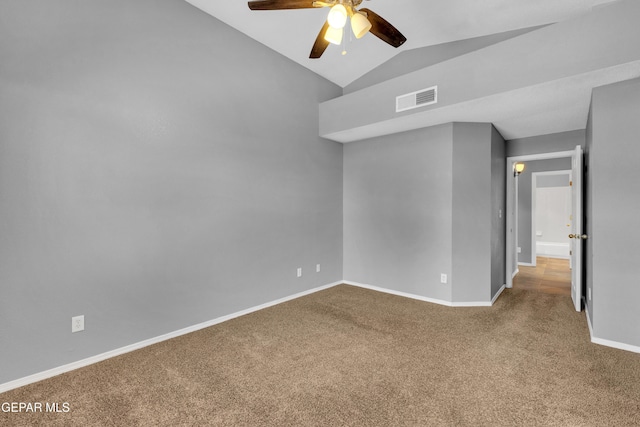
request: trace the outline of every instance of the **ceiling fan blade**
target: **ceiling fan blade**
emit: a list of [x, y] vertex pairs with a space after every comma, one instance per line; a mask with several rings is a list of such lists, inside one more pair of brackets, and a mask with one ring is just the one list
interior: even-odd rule
[[314, 59], [320, 58], [330, 43], [324, 38], [327, 30], [329, 27], [328, 21], [327, 23], [326, 20], [316, 39], [311, 51], [309, 58]]
[[396, 48], [402, 45], [407, 40], [405, 36], [400, 33], [397, 29], [384, 19], [371, 10], [366, 8], [358, 10], [367, 14], [367, 18], [372, 25], [370, 32], [387, 43]]
[[257, 0], [253, 1], [249, 1], [248, 5], [251, 10], [273, 10], [294, 9], [315, 8], [313, 0]]

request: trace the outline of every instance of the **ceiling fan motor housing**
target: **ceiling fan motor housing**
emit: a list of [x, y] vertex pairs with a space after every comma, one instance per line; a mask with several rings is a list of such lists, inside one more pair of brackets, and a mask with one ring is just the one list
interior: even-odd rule
[[369, 32], [388, 44], [396, 48], [405, 43], [406, 39], [399, 31], [383, 18], [367, 8], [356, 9], [364, 0], [254, 0], [247, 2], [250, 10], [274, 10], [297, 9], [331, 7], [328, 18], [317, 37], [309, 57], [313, 59], [320, 58], [330, 43], [341, 44], [343, 29], [346, 24], [347, 18], [351, 16], [351, 26], [355, 36], [359, 39]]

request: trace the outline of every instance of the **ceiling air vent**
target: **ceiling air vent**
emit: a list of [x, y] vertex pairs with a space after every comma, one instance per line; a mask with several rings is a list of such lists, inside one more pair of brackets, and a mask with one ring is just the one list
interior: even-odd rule
[[437, 85], [429, 88], [396, 97], [396, 112], [406, 111], [415, 108], [437, 103]]

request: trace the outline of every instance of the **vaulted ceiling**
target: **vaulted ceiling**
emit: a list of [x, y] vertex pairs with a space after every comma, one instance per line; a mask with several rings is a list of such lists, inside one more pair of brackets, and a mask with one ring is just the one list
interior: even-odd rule
[[[321, 104], [320, 127], [322, 136], [341, 142], [346, 142], [454, 121], [492, 122], [507, 140], [586, 128], [591, 88], [640, 76], [640, 52], [627, 39], [637, 37], [634, 26], [640, 16], [637, 0], [375, 0], [365, 0], [360, 7], [366, 7], [384, 18], [404, 34], [408, 41], [396, 49], [369, 33], [362, 38], [346, 37], [343, 46], [330, 45], [320, 59], [309, 59], [310, 50], [327, 17], [328, 8], [257, 11], [250, 10], [246, 1], [185, 0], [205, 12], [343, 88], [344, 96]], [[410, 113], [395, 114], [392, 103], [396, 96], [449, 80], [462, 69], [467, 71], [467, 77], [455, 81], [459, 99]], [[519, 85], [513, 85], [508, 67], [521, 70]], [[424, 83], [411, 78], [412, 73], [427, 77]], [[589, 25], [599, 25], [599, 35], [595, 37]], [[626, 35], [617, 34], [619, 23], [627, 29]], [[581, 59], [574, 62], [572, 48], [577, 51]], [[352, 111], [360, 111], [359, 122], [352, 117]], [[493, 91], [478, 91], [482, 87], [494, 87]], [[477, 93], [476, 97], [459, 95]]]
[[216, 0], [186, 0], [190, 3], [274, 50], [333, 82], [343, 87], [392, 58], [400, 52], [435, 45], [563, 21], [587, 13], [599, 5], [610, 2], [611, 0], [445, 0], [366, 0], [360, 5], [370, 9], [387, 20], [405, 35], [407, 42], [399, 48], [393, 48], [371, 34], [367, 34], [361, 39], [346, 40], [346, 55], [341, 55], [342, 47], [331, 45], [320, 59], [309, 59], [309, 53], [316, 37], [327, 17], [328, 8], [267, 11], [250, 11], [245, 0], [222, 1]]

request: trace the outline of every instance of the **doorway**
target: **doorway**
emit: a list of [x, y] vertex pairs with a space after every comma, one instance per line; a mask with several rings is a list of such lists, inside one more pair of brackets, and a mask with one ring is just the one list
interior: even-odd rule
[[[560, 170], [536, 172], [531, 172], [531, 224], [530, 228], [531, 256], [532, 265], [537, 265], [537, 257], [570, 260], [570, 240], [568, 236], [571, 232], [572, 212], [571, 185], [571, 169], [567, 170]], [[570, 168], [571, 159], [566, 158], [567, 163]], [[555, 263], [559, 266], [566, 263]], [[568, 268], [572, 267], [568, 262]]]
[[520, 266], [519, 272], [513, 279], [513, 284], [514, 288], [532, 290], [539, 292], [562, 295], [567, 296], [571, 296], [571, 272], [568, 259], [555, 258], [539, 256], [535, 266]]
[[[512, 288], [515, 276], [519, 273], [518, 250], [520, 240], [517, 226], [519, 213], [517, 196], [519, 191], [518, 173], [514, 169], [516, 163], [529, 162], [540, 160], [569, 158], [572, 172], [572, 185], [571, 190], [573, 219], [570, 236], [580, 236], [582, 224], [581, 218], [582, 212], [582, 148], [578, 145], [575, 150], [560, 152], [508, 157], [506, 162], [507, 188], [507, 206], [506, 219], [507, 224], [506, 235], [506, 288]], [[577, 311], [581, 311], [582, 297], [581, 268], [581, 242], [571, 239], [571, 261], [572, 265], [571, 276], [571, 296]], [[528, 262], [530, 267], [535, 267], [537, 263], [537, 257]]]

